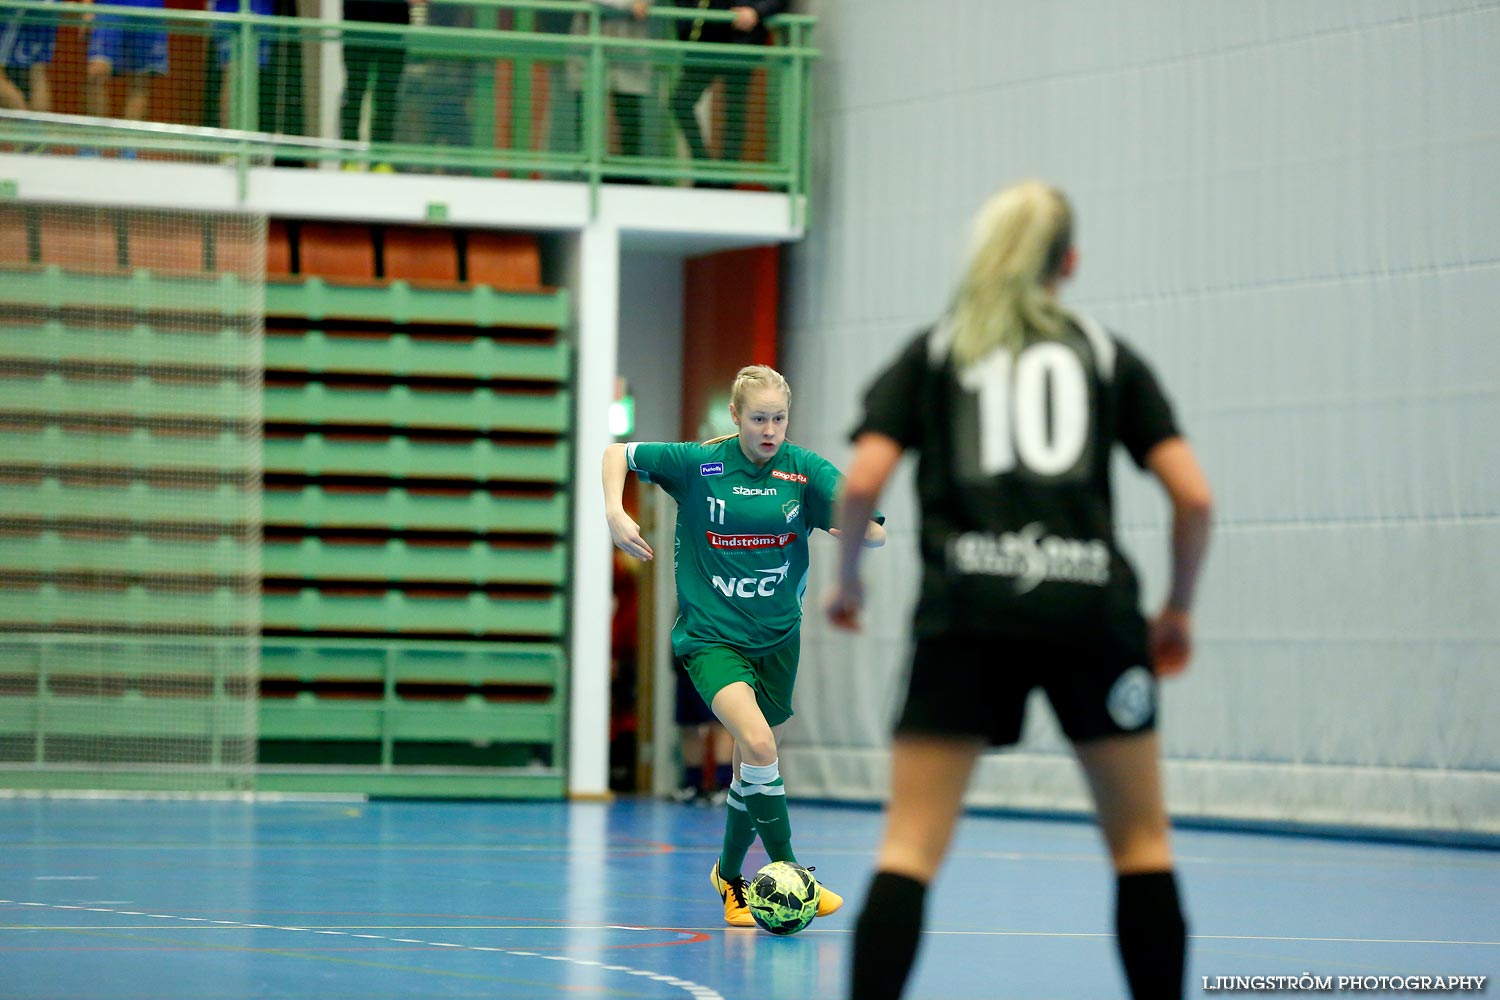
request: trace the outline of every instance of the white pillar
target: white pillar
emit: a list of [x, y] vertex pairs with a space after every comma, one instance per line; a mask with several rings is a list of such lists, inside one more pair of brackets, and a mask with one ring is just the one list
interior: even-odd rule
[[570, 284], [576, 297], [577, 358], [572, 575], [568, 789], [572, 797], [595, 797], [608, 793], [609, 666], [612, 601], [612, 545], [605, 520], [601, 483], [601, 463], [604, 450], [614, 440], [608, 429], [608, 409], [613, 398], [618, 356], [619, 266], [620, 250], [618, 229], [595, 220], [579, 233]]
[[[318, 114], [316, 130], [311, 129], [312, 122], [304, 122], [310, 134], [326, 139], [340, 139], [340, 105], [344, 82], [343, 51], [342, 41], [326, 40], [316, 45], [318, 82], [316, 107]], [[331, 25], [339, 25], [343, 20], [343, 0], [317, 0], [317, 11], [315, 15], [320, 20]], [[321, 165], [323, 169], [337, 170], [340, 162], [326, 159]]]
[[[675, 668], [670, 632], [678, 610], [673, 560], [660, 557], [646, 570], [655, 574], [654, 634], [651, 638], [654, 649], [653, 716], [652, 748], [653, 774], [652, 792], [664, 796], [678, 789], [682, 778], [678, 729], [675, 717], [675, 684], [686, 681]], [[657, 491], [655, 529], [648, 539], [656, 553], [672, 553], [674, 549], [677, 505], [666, 493]]]

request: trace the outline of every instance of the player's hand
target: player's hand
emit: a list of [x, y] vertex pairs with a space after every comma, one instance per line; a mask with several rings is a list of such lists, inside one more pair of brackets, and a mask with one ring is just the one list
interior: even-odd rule
[[[871, 549], [883, 547], [886, 540], [886, 536], [883, 526], [871, 520], [867, 525], [866, 532], [862, 544], [864, 548]], [[841, 529], [834, 527], [826, 529], [833, 538], [841, 538], [843, 533]]]
[[655, 556], [650, 546], [641, 535], [638, 524], [623, 510], [607, 512], [607, 520], [614, 545], [630, 556], [641, 561], [651, 561]]
[[856, 582], [851, 585], [837, 585], [829, 594], [825, 602], [825, 607], [829, 620], [835, 627], [848, 631], [861, 631], [859, 618], [864, 600], [862, 584]]
[[731, 8], [734, 15], [733, 27], [738, 31], [747, 32], [754, 30], [760, 21], [759, 13], [754, 7], [746, 6], [738, 6]]
[[1193, 648], [1191, 614], [1187, 611], [1165, 607], [1149, 624], [1149, 643], [1154, 671], [1158, 677], [1171, 677], [1185, 672], [1191, 659]]

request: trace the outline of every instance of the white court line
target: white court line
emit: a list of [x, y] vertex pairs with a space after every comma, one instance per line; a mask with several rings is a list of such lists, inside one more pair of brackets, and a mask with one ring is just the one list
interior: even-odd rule
[[[1348, 937], [1188, 934], [1189, 940], [1214, 941], [1259, 941], [1401, 945], [1435, 945], [1500, 947], [1500, 941], [1428, 939], [1393, 939]], [[1089, 938], [1112, 939], [1115, 935], [1109, 932], [982, 931], [924, 930], [922, 935], [943, 936], [1066, 938]], [[834, 934], [848, 934], [853, 932], [846, 929], [822, 929], [811, 927], [801, 933]]]
[[[558, 955], [543, 955], [531, 952], [491, 947], [480, 947], [408, 938], [396, 938], [365, 934], [346, 934], [346, 936], [480, 952], [495, 952], [518, 957], [530, 957], [562, 962], [649, 978], [685, 992], [698, 1000], [725, 1000], [722, 994], [711, 988], [691, 981], [622, 965], [603, 965], [599, 962]], [[118, 915], [132, 915], [183, 921], [178, 930], [264, 929], [298, 933], [345, 934], [337, 930], [317, 930], [301, 927], [216, 921], [211, 924], [194, 922], [204, 919], [70, 905], [0, 899], [0, 904], [53, 909], [87, 910]], [[107, 929], [154, 930], [165, 929], [158, 925], [131, 925], [121, 928], [112, 928], [99, 925], [86, 926], [55, 926], [26, 928], [32, 930], [103, 930]], [[579, 927], [547, 927], [551, 930], [600, 930], [598, 924]], [[497, 929], [493, 927], [461, 925], [442, 929]], [[535, 924], [522, 927], [507, 927], [503, 929], [537, 929]], [[0, 925], [0, 931], [19, 928]], [[651, 928], [632, 927], [618, 929], [647, 930]], [[606, 924], [605, 929], [616, 929]]]
[[1201, 940], [1288, 941], [1302, 941], [1324, 943], [1401, 944], [1422, 945], [1495, 946], [1500, 946], [1500, 941], [1479, 941], [1428, 939], [1383, 939], [1327, 937], [1264, 936], [1251, 935], [1190, 935], [1190, 937]]
[[[1273, 855], [1235, 854], [1218, 855], [1198, 854], [1190, 850], [1176, 853], [1173, 858], [1179, 865], [1224, 866], [1258, 866], [1267, 864], [1348, 868], [1370, 867], [1383, 871], [1387, 869], [1493, 869], [1493, 860], [1478, 851], [1479, 857], [1449, 856], [1424, 857], [1418, 851], [1428, 845], [1413, 841], [1413, 851], [1402, 853], [1405, 845], [1355, 841], [1369, 856], [1341, 857], [1336, 855], [1336, 845], [1315, 845], [1299, 848], [1300, 852]], [[999, 850], [953, 848], [946, 857], [1004, 861], [1106, 863], [1105, 856], [1095, 850]], [[869, 856], [869, 849], [818, 845], [806, 853], [854, 857]], [[711, 855], [711, 850], [680, 849], [675, 853]]]
[[[1189, 939], [1207, 941], [1256, 941], [1500, 947], [1500, 940], [1406, 939], [1336, 937], [1190, 934]], [[677, 931], [688, 930], [712, 934], [723, 931], [723, 927], [671, 928], [616, 927], [607, 925], [503, 925], [468, 924], [460, 925], [425, 926], [414, 929], [481, 931], [510, 930], [589, 931], [613, 929]], [[273, 929], [412, 943], [436, 944], [432, 942], [339, 930], [301, 928], [218, 920], [201, 924], [185, 925], [175, 930], [206, 930]], [[924, 936], [1021, 937], [1067, 939], [1109, 939], [1114, 934], [1106, 932], [1050, 932], [1036, 931], [924, 930]], [[0, 930], [38, 931], [141, 930], [142, 925], [68, 925], [48, 924], [0, 925]], [[802, 934], [843, 935], [852, 933], [851, 929], [810, 927]], [[410, 926], [331, 925], [362, 930], [401, 929], [411, 930]], [[474, 950], [499, 950], [512, 955], [528, 957], [551, 957], [524, 951], [457, 946]], [[568, 959], [575, 964], [622, 970], [626, 967], [605, 966], [590, 960]], [[171, 917], [176, 920], [200, 921], [205, 918]], [[89, 911], [124, 913], [89, 907]], [[152, 930], [168, 929], [153, 925]], [[18, 904], [42, 906], [47, 904]]]

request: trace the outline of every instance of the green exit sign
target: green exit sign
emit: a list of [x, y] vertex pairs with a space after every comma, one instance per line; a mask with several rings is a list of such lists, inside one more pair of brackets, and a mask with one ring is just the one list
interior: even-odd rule
[[446, 203], [442, 202], [429, 202], [426, 206], [426, 219], [430, 221], [441, 221], [448, 219], [448, 207]]
[[0, 179], [0, 198], [7, 199], [17, 198], [19, 194], [17, 181], [13, 179]]

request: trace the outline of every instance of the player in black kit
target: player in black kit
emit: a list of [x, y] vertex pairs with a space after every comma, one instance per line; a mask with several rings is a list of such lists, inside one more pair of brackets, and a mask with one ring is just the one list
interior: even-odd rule
[[[1055, 291], [1076, 265], [1069, 205], [1059, 190], [1030, 181], [1001, 191], [979, 212], [968, 270], [948, 314], [910, 343], [868, 389], [838, 523], [863, 525], [903, 452], [916, 450], [923, 578], [913, 626], [914, 648], [907, 696], [892, 745], [892, 789], [883, 844], [856, 933], [849, 994], [856, 1000], [898, 999], [916, 955], [926, 889], [947, 851], [974, 763], [985, 748], [1016, 743], [1029, 690], [1043, 688], [1082, 766], [1116, 875], [1116, 933], [1125, 973], [1135, 1000], [1180, 998], [1187, 932], [1175, 882], [1155, 731], [1157, 678], [1185, 670], [1192, 651], [1190, 607], [1209, 532], [1211, 501], [1208, 484], [1152, 371], [1138, 354], [1087, 317], [1061, 306]], [[1109, 457], [1117, 442], [1162, 484], [1172, 503], [1171, 582], [1165, 605], [1149, 624], [1141, 614], [1135, 574], [1115, 543]], [[831, 620], [854, 630], [864, 598], [859, 577], [859, 531], [844, 531], [838, 582], [827, 603]]]

